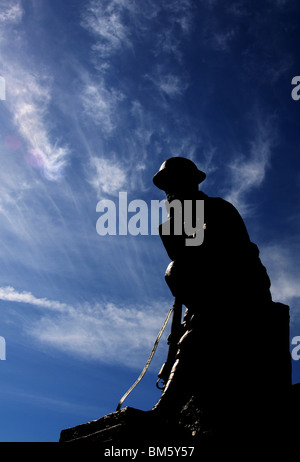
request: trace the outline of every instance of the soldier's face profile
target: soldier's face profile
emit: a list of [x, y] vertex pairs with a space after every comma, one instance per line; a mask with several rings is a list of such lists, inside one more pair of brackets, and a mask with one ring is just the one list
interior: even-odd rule
[[167, 191], [166, 189], [166, 195], [169, 202], [176, 199], [181, 200], [188, 199], [190, 196], [196, 194], [194, 193], [198, 191], [198, 184], [195, 182], [187, 181], [189, 180], [183, 181], [182, 179], [169, 184]]

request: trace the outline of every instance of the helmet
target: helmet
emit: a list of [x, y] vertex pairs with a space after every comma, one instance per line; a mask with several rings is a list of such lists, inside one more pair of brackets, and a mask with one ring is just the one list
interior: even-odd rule
[[190, 182], [194, 181], [198, 184], [205, 180], [206, 174], [198, 169], [194, 162], [189, 159], [182, 157], [173, 157], [166, 160], [161, 166], [158, 172], [154, 175], [153, 180], [154, 185], [161, 189], [165, 191], [168, 190], [169, 186], [175, 183], [186, 182]]

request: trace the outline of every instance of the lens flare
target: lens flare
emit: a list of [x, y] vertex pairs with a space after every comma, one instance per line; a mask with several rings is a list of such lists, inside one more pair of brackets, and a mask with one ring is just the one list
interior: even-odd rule
[[43, 153], [42, 153], [38, 151], [31, 151], [26, 154], [26, 160], [29, 165], [36, 169], [40, 169], [44, 167], [45, 163]]

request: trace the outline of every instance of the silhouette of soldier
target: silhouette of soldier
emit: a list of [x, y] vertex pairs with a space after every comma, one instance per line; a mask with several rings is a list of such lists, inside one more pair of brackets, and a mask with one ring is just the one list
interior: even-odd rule
[[[184, 209], [184, 201], [204, 201], [204, 240], [202, 244], [197, 246], [186, 246], [186, 235], [172, 235], [172, 226], [170, 235], [163, 235], [161, 225], [160, 234], [168, 254], [173, 263], [169, 266], [166, 275], [167, 281], [173, 294], [181, 299], [183, 303], [192, 309], [200, 294], [202, 302], [210, 304], [220, 297], [224, 300], [229, 295], [233, 304], [240, 303], [240, 296], [255, 299], [263, 297], [265, 301], [271, 301], [270, 282], [265, 269], [261, 263], [257, 246], [250, 241], [248, 233], [241, 217], [235, 208], [228, 202], [220, 198], [212, 198], [198, 190], [198, 186], [206, 177], [205, 173], [199, 170], [191, 160], [181, 157], [173, 157], [163, 163], [158, 173], [154, 176], [153, 181], [156, 186], [166, 192], [168, 204], [177, 199], [181, 201]], [[168, 217], [172, 224], [177, 218], [173, 216]]]
[[[166, 192], [167, 200], [169, 233], [163, 233], [167, 223], [160, 225], [159, 230], [162, 241], [171, 260], [165, 275], [166, 281], [175, 299], [173, 323], [169, 340], [170, 345], [168, 358], [159, 374], [163, 384], [162, 396], [153, 409], [169, 413], [183, 406], [193, 396], [200, 400], [210, 417], [218, 415], [222, 422], [229, 410], [237, 419], [241, 395], [248, 395], [249, 410], [260, 395], [264, 398], [267, 391], [271, 364], [267, 363], [265, 353], [268, 347], [265, 328], [272, 313], [273, 304], [270, 292], [270, 281], [265, 268], [261, 262], [257, 246], [251, 242], [243, 220], [232, 204], [220, 198], [209, 197], [197, 188], [207, 177], [191, 160], [183, 157], [172, 157], [164, 162], [153, 178], [154, 185]], [[204, 238], [200, 245], [187, 245], [187, 239], [195, 239], [197, 232], [192, 236], [185, 235], [182, 225], [183, 234], [175, 230], [178, 209], [171, 207], [175, 200], [182, 205], [182, 222], [185, 218], [184, 209], [188, 203], [192, 204], [194, 230], [200, 225]], [[289, 381], [289, 363], [285, 350], [283, 362], [284, 377], [280, 379], [284, 387]], [[204, 221], [199, 220], [197, 213], [197, 201], [204, 201]], [[181, 324], [181, 303], [187, 308]], [[171, 347], [175, 355], [170, 355]]]

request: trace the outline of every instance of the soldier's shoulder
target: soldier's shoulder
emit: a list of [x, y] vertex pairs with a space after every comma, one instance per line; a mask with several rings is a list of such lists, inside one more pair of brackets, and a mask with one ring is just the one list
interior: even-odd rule
[[233, 204], [227, 200], [221, 197], [217, 196], [209, 196], [206, 194], [201, 192], [201, 197], [202, 195], [203, 199], [220, 206], [229, 208], [237, 210]]
[[230, 202], [220, 197], [214, 197], [204, 194], [203, 199], [204, 199], [206, 204], [217, 211], [236, 216], [240, 216], [240, 214], [235, 206]]

